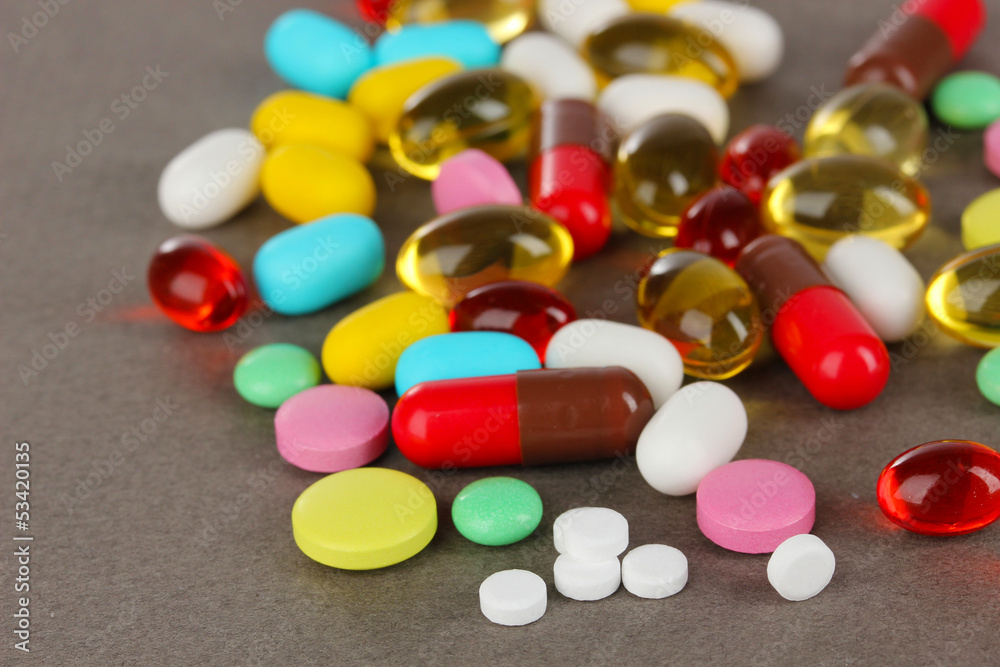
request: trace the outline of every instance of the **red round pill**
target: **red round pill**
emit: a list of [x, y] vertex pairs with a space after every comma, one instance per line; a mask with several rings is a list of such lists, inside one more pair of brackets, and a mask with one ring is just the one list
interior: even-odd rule
[[735, 136], [727, 145], [719, 165], [720, 177], [722, 181], [742, 191], [755, 205], [760, 203], [762, 193], [769, 179], [784, 168], [799, 160], [800, 156], [799, 147], [793, 138], [777, 127], [766, 125], [753, 125]]
[[700, 196], [682, 213], [675, 242], [675, 247], [691, 249], [715, 257], [732, 267], [741, 250], [751, 241], [764, 233], [759, 217], [758, 207], [743, 193], [730, 185], [719, 185]]

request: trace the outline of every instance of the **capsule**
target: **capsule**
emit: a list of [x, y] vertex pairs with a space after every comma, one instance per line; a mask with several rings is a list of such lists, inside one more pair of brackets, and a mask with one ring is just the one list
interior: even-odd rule
[[430, 23], [458, 19], [467, 19], [482, 23], [492, 38], [499, 43], [505, 43], [522, 33], [531, 25], [534, 16], [535, 0], [395, 0], [385, 22], [389, 30], [395, 30], [408, 23]]
[[703, 194], [692, 202], [682, 213], [674, 247], [690, 249], [717, 258], [732, 267], [743, 248], [763, 233], [758, 207], [742, 192], [728, 185], [719, 185]]
[[759, 205], [765, 188], [770, 178], [800, 159], [800, 149], [794, 138], [777, 127], [762, 124], [758, 124], [744, 130], [731, 139], [725, 148], [719, 166], [721, 180], [743, 192], [755, 205]]
[[495, 69], [485, 69], [459, 73], [436, 81], [423, 88], [408, 99], [398, 122], [389, 139], [389, 147], [393, 157], [405, 170], [421, 178], [432, 180], [438, 175], [442, 161], [468, 148], [479, 148], [502, 162], [522, 156], [528, 147], [532, 117], [536, 109], [536, 99], [532, 87], [522, 79], [510, 73]]
[[640, 433], [655, 412], [648, 390], [632, 372], [619, 367], [554, 370], [531, 370], [508, 375], [424, 382], [412, 388], [398, 401], [391, 420], [395, 443], [406, 458], [423, 468], [463, 468], [522, 464], [527, 465], [596, 460], [632, 454]]
[[799, 240], [816, 259], [822, 259], [830, 245], [846, 235], [859, 233], [881, 239], [897, 249], [904, 249], [912, 244], [926, 228], [930, 219], [930, 197], [923, 185], [884, 161], [862, 156], [844, 155], [803, 160], [782, 171], [770, 180], [762, 201], [762, 220], [766, 230]]
[[371, 156], [374, 144], [371, 128], [367, 118], [356, 106], [339, 100], [294, 90], [286, 90], [272, 94], [259, 104], [251, 117], [250, 128], [259, 141], [269, 150], [293, 144], [306, 144], [337, 153], [342, 153], [365, 163]]
[[384, 32], [375, 42], [373, 53], [376, 65], [381, 66], [430, 57], [445, 57], [459, 62], [463, 67], [471, 69], [493, 67], [499, 63], [501, 48], [490, 36], [481, 22], [465, 20], [451, 20], [427, 24], [407, 25], [393, 32]]
[[[567, 98], [593, 101], [597, 92], [597, 85], [593, 72], [589, 66], [571, 46], [557, 36], [543, 32], [531, 32], [515, 39], [504, 48], [501, 58], [501, 67], [521, 77], [532, 84], [543, 99], [562, 99]], [[539, 63], [545, 63], [545, 67], [539, 67]]]
[[925, 298], [926, 308], [931, 317], [945, 333], [967, 344], [983, 348], [1000, 346], [1000, 293], [997, 289], [997, 278], [1000, 273], [1000, 245], [992, 245], [962, 254], [943, 266], [931, 277]]
[[453, 306], [473, 289], [494, 282], [511, 279], [527, 280], [554, 286], [565, 274], [573, 257], [573, 241], [566, 229], [548, 216], [528, 208], [509, 206], [480, 206], [456, 211], [439, 217], [417, 229], [403, 244], [398, 255], [396, 267], [400, 280], [411, 289], [435, 298], [449, 307]]

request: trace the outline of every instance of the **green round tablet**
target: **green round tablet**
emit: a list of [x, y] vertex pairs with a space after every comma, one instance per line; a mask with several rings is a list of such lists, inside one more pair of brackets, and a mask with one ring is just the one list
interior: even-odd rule
[[512, 544], [529, 536], [540, 523], [543, 511], [541, 498], [532, 486], [522, 481], [508, 477], [493, 477], [476, 481], [465, 487], [457, 496], [452, 506], [452, 519], [459, 532], [468, 539], [479, 544], [495, 546]]
[[936, 116], [943, 121], [955, 127], [966, 129], [976, 129], [985, 127], [1000, 117], [1000, 78], [986, 72], [974, 71], [965, 71], [952, 74], [944, 78], [935, 88], [932, 95], [931, 105]]
[[1000, 348], [994, 348], [983, 357], [977, 367], [976, 376], [977, 385], [983, 396], [993, 403], [1000, 406]]
[[315, 357], [308, 351], [296, 345], [279, 343], [266, 345], [253, 349], [241, 358], [234, 369], [233, 379], [236, 390], [248, 402], [262, 407], [277, 408], [287, 399], [304, 390], [320, 384], [320, 366]]

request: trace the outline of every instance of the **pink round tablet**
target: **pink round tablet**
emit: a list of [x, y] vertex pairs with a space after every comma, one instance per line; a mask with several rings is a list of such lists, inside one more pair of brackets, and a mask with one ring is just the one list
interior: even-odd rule
[[493, 157], [478, 149], [467, 149], [444, 161], [440, 167], [440, 173], [431, 185], [433, 200], [438, 214], [442, 215], [451, 211], [472, 206], [495, 204], [523, 205], [523, 198], [515, 182], [505, 167]]
[[298, 393], [282, 403], [275, 416], [275, 427], [278, 451], [285, 460], [300, 468], [314, 472], [331, 473], [360, 467], [374, 460], [385, 451], [388, 441], [389, 408], [384, 400], [373, 391], [359, 387], [336, 385], [320, 385]]
[[988, 127], [984, 134], [984, 157], [986, 165], [991, 172], [998, 177], [1000, 177], [1000, 120], [997, 120]]
[[771, 553], [788, 537], [810, 532], [815, 520], [815, 490], [809, 478], [789, 465], [771, 460], [752, 459], [731, 462], [712, 471], [700, 483], [696, 493], [697, 522], [704, 535], [721, 547], [743, 553]]

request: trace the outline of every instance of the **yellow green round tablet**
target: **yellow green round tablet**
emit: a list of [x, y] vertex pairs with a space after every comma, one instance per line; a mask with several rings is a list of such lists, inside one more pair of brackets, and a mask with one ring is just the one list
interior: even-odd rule
[[294, 504], [291, 517], [294, 539], [304, 554], [323, 564], [341, 569], [360, 570], [374, 569], [396, 564], [417, 554], [430, 542], [437, 529], [437, 512], [435, 499], [430, 489], [418, 479], [399, 471], [371, 467], [348, 470], [327, 476], [305, 489]]

